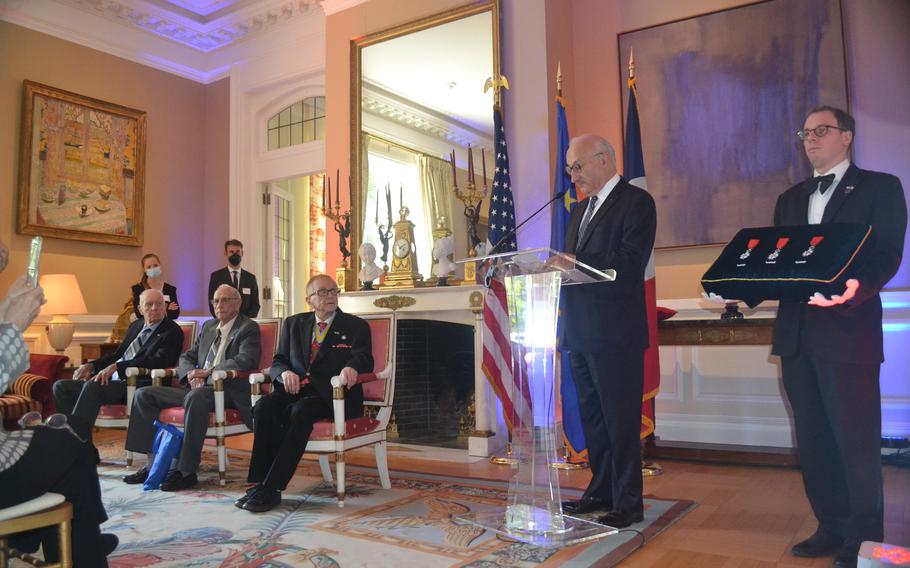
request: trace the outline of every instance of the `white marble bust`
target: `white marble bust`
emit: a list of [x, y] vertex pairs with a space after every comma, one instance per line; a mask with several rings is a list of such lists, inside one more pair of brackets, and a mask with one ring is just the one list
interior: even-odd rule
[[364, 242], [359, 249], [359, 253], [362, 265], [358, 277], [362, 283], [372, 282], [377, 279], [382, 275], [383, 271], [375, 262], [377, 253], [373, 244], [369, 242]]
[[455, 269], [455, 265], [450, 256], [454, 250], [454, 237], [450, 235], [436, 239], [433, 246], [432, 255], [436, 262], [433, 268], [433, 274], [438, 278], [445, 278], [451, 275]]

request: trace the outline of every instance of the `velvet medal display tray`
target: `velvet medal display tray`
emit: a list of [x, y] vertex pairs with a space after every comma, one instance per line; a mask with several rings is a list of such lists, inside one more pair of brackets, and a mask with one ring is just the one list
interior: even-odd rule
[[858, 224], [817, 224], [813, 225], [749, 228], [741, 229], [728, 244], [702, 278], [701, 282], [705, 292], [718, 294], [724, 298], [741, 300], [752, 306], [764, 300], [806, 300], [817, 291], [828, 297], [845, 292], [846, 280], [855, 276], [870, 248], [871, 226]]

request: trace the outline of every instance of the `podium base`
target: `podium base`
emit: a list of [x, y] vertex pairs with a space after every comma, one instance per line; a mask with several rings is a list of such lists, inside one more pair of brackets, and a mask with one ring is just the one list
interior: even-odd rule
[[609, 536], [620, 532], [616, 528], [565, 515], [551, 515], [543, 509], [536, 509], [534, 517], [542, 517], [544, 523], [561, 528], [548, 531], [521, 530], [507, 524], [510, 516], [508, 507], [501, 507], [490, 510], [457, 516], [452, 519], [458, 523], [474, 525], [487, 529], [507, 538], [545, 548], [565, 547]]

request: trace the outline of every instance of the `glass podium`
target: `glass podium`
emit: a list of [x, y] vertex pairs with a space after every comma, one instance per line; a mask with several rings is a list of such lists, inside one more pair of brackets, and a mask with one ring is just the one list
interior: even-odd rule
[[618, 533], [615, 528], [563, 514], [558, 471], [550, 465], [558, 460], [560, 445], [557, 432], [555, 384], [558, 306], [561, 287], [567, 285], [587, 285], [615, 280], [616, 272], [611, 269], [602, 271], [576, 261], [572, 256], [545, 248], [540, 248], [464, 260], [477, 262], [477, 274], [484, 277], [488, 295], [497, 293], [507, 301], [509, 330], [503, 329], [511, 348], [513, 390], [510, 397], [513, 415], [506, 417], [512, 426], [512, 467], [507, 506], [459, 515], [454, 520], [479, 526], [513, 539], [543, 547], [562, 547]]

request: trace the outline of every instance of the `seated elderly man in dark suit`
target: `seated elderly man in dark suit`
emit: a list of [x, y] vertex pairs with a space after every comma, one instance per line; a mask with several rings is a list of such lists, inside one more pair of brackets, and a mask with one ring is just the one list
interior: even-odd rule
[[[180, 406], [184, 407], [184, 438], [176, 468], [170, 471], [160, 486], [161, 491], [176, 491], [194, 487], [197, 483], [197, 472], [210, 414], [215, 408], [214, 391], [210, 379], [213, 370], [250, 370], [259, 364], [261, 349], [260, 331], [258, 324], [240, 313], [241, 297], [239, 291], [227, 284], [217, 287], [212, 300], [216, 318], [204, 323], [198, 342], [181, 356], [177, 372], [183, 387], [150, 386], [139, 389], [134, 398], [126, 440], [126, 450], [147, 454], [151, 463], [153, 442], [156, 432], [153, 424], [162, 409]], [[245, 424], [252, 430], [253, 424], [248, 382], [241, 379], [229, 379], [224, 382], [225, 406], [239, 410]], [[123, 478], [127, 484], [143, 483], [148, 476], [150, 463], [136, 472]]]
[[349, 391], [345, 396], [346, 417], [362, 416], [363, 393], [361, 385], [356, 383], [357, 375], [373, 371], [373, 362], [370, 329], [363, 319], [342, 312], [337, 306], [339, 288], [329, 275], [317, 275], [307, 283], [307, 301], [314, 311], [286, 318], [281, 331], [278, 349], [270, 370], [275, 390], [260, 399], [254, 409], [254, 439], [248, 481], [256, 483], [235, 505], [252, 512], [266, 512], [281, 503], [281, 494], [292, 477], [316, 422], [333, 417], [333, 399], [332, 376], [339, 376]]
[[[77, 415], [89, 425], [94, 424], [101, 406], [109, 404], [126, 404], [127, 385], [125, 379], [125, 370], [129, 367], [162, 368], [175, 365], [182, 351], [184, 335], [179, 325], [166, 317], [165, 301], [161, 291], [147, 288], [140, 296], [140, 311], [144, 318], [130, 324], [123, 342], [114, 353], [82, 365], [74, 372], [73, 379], [54, 382], [53, 391], [57, 412]], [[150, 385], [150, 379], [140, 379], [139, 386]]]

